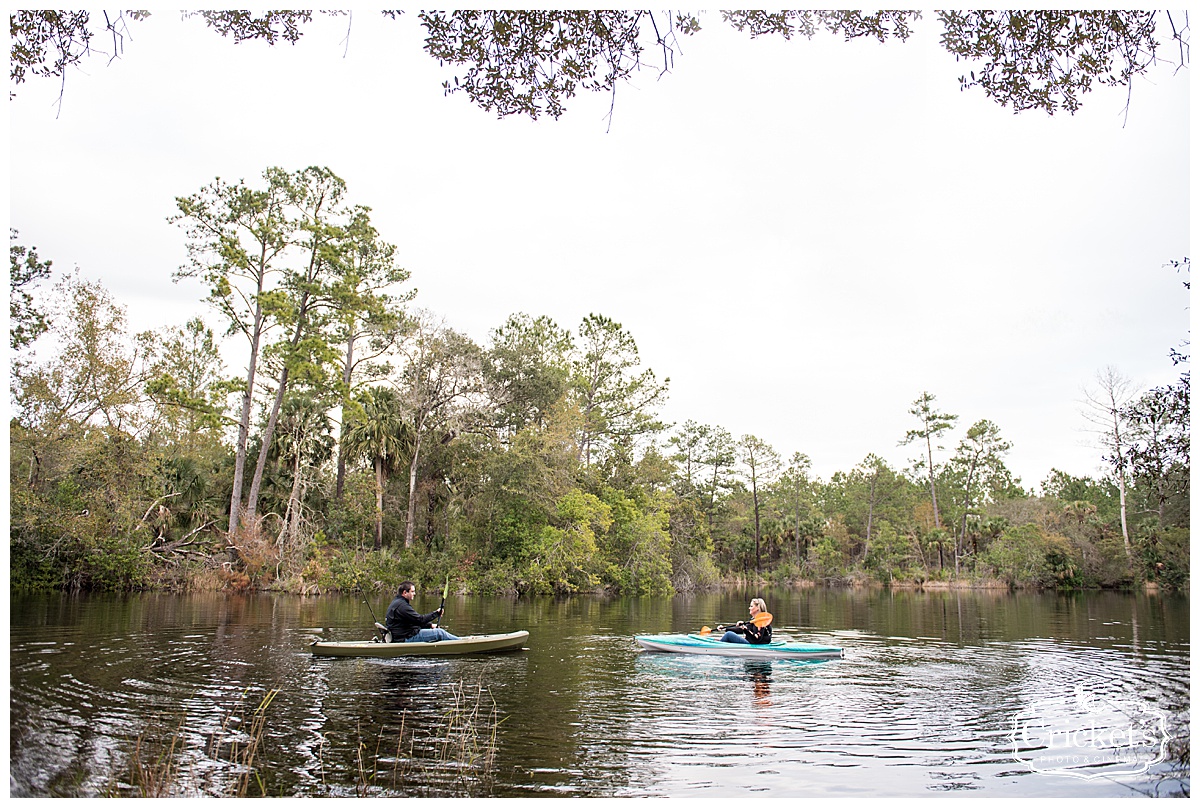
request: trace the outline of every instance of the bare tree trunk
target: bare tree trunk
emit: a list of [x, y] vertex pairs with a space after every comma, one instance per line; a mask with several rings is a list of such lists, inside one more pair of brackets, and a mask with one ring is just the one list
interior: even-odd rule
[[[246, 505], [246, 522], [252, 524], [256, 516], [257, 504], [268, 452], [278, 420], [281, 407], [288, 386], [289, 374], [288, 357], [285, 356], [279, 384], [269, 417], [267, 426], [263, 434], [260, 452]], [[297, 311], [296, 325], [291, 342], [291, 349], [295, 350], [303, 338], [307, 336], [307, 315], [310, 302], [309, 292], [302, 293]], [[314, 253], [313, 261], [315, 265], [316, 258]], [[313, 270], [310, 266], [310, 277]]]
[[375, 464], [376, 488], [376, 524], [374, 548], [377, 552], [382, 549], [383, 519], [384, 470], [383, 457], [375, 457]]
[[715, 505], [715, 494], [717, 487], [719, 476], [719, 466], [714, 463], [714, 471], [707, 512], [707, 518], [709, 531], [711, 532], [713, 526]]
[[[1125, 553], [1128, 561], [1132, 566], [1132, 552], [1127, 521], [1127, 495], [1123, 463], [1125, 459], [1120, 455], [1121, 450], [1118, 446], [1118, 462], [1122, 465], [1117, 474], [1120, 502], [1120, 508], [1121, 526]], [[1114, 428], [1114, 432], [1118, 431]]]
[[800, 478], [798, 474], [796, 480], [795, 521], [795, 539], [797, 562], [798, 569], [802, 565], [800, 545]]
[[414, 430], [415, 434], [413, 452], [409, 472], [409, 489], [406, 519], [405, 540], [405, 548], [412, 548], [414, 540], [414, 528], [416, 501], [416, 495], [417, 475], [421, 442], [421, 434], [419, 430]]
[[924, 547], [921, 540], [914, 535], [913, 538], [913, 543], [916, 548], [921, 561], [921, 565], [923, 569], [928, 569], [928, 563]]
[[1120, 500], [1120, 512], [1122, 533], [1126, 557], [1132, 571], [1132, 550], [1127, 521], [1127, 488], [1125, 476], [1125, 447], [1121, 419], [1121, 411], [1129, 396], [1130, 382], [1111, 367], [1107, 367], [1096, 375], [1102, 392], [1099, 398], [1089, 393], [1088, 397], [1093, 413], [1089, 418], [1101, 434], [1103, 447], [1113, 452], [1110, 460], [1115, 467]]
[[962, 550], [965, 546], [965, 542], [967, 525], [967, 516], [970, 508], [971, 498], [971, 487], [976, 466], [976, 459], [972, 458], [971, 464], [969, 468], [964, 491], [964, 502], [960, 536], [955, 538], [955, 573], [957, 578], [959, 571], [959, 562]]
[[[235, 464], [230, 509], [229, 532], [233, 533], [237, 531], [240, 525], [245, 466], [254, 387], [262, 328], [263, 315], [260, 307], [256, 307], [253, 331], [251, 338], [251, 349], [239, 423], [239, 430], [235, 453]], [[259, 287], [260, 294], [262, 290], [260, 282]]]
[[432, 486], [431, 486], [427, 497], [426, 514], [426, 534], [425, 541], [427, 549], [432, 551], [433, 542], [436, 535], [436, 503]]
[[752, 474], [752, 484], [755, 520], [755, 568], [756, 574], [760, 574], [761, 537], [760, 524], [760, 511], [759, 500], [755, 478]]
[[306, 495], [307, 489], [307, 484], [303, 482], [303, 478], [301, 478], [301, 484], [296, 492], [295, 501], [295, 506], [291, 516], [290, 533], [289, 539], [293, 546], [300, 544], [300, 529], [303, 516], [303, 501]]
[[1127, 520], [1127, 489], [1125, 477], [1125, 463], [1123, 439], [1121, 428], [1120, 410], [1123, 402], [1117, 402], [1123, 390], [1123, 380], [1116, 376], [1115, 371], [1110, 370], [1109, 374], [1101, 379], [1108, 399], [1109, 413], [1112, 419], [1111, 430], [1112, 445], [1117, 473], [1117, 479], [1119, 492], [1121, 524], [1125, 553], [1128, 561], [1132, 566], [1132, 552]]
[[[340, 502], [343, 498], [347, 464], [345, 444], [346, 426], [345, 406], [343, 406], [340, 430], [339, 431], [335, 500]], [[352, 333], [347, 342], [343, 380], [345, 395], [349, 395], [352, 373], [352, 366], [354, 343], [354, 337]]]
[[868, 513], [866, 535], [861, 561], [865, 562], [869, 549], [873, 525], [873, 514], [878, 478], [878, 470], [872, 475], [868, 506]]
[[940, 529], [940, 518], [936, 494], [934, 466], [932, 459], [932, 451], [931, 438], [927, 436], [927, 452], [930, 481], [931, 498], [935, 523], [935, 528]]
[[263, 433], [259, 454], [247, 501], [243, 519], [247, 526], [252, 525], [256, 519], [257, 511], [257, 502], [261, 489], [261, 485], [267, 458], [280, 412], [283, 398], [285, 394], [289, 372], [285, 364], [266, 427]]
[[302, 496], [302, 477], [301, 454], [298, 452], [293, 465], [293, 483], [284, 517], [284, 526], [277, 541], [277, 545], [282, 545], [286, 541], [295, 542], [298, 534], [300, 503]]

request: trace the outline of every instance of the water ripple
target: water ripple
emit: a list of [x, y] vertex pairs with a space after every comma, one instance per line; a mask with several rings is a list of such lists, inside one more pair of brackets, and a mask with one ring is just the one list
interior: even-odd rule
[[[1046, 699], [1075, 697], [1081, 688], [1096, 697], [1135, 697], [1164, 710], [1187, 731], [1190, 643], [1143, 617], [1135, 642], [1129, 620], [1088, 621], [1090, 633], [1046, 631], [1054, 636], [1007, 635], [992, 629], [960, 641], [940, 632], [933, 609], [911, 638], [898, 626], [780, 630], [798, 640], [846, 647], [846, 658], [827, 662], [753, 661], [640, 652], [625, 612], [639, 604], [618, 604], [603, 617], [571, 615], [571, 604], [541, 603], [513, 606], [534, 631], [528, 652], [480, 658], [331, 659], [311, 656], [306, 645], [316, 636], [359, 636], [359, 604], [318, 603], [329, 615], [279, 599], [219, 600], [131, 598], [127, 624], [107, 614], [85, 635], [74, 616], [65, 625], [24, 628], [15, 617], [10, 641], [12, 796], [88, 796], [103, 792], [110, 773], [122, 771], [132, 740], [180, 735], [187, 771], [201, 793], [217, 794], [237, 771], [209, 749], [213, 736], [245, 729], [230, 717], [279, 687], [265, 735], [273, 758], [271, 786], [307, 796], [457, 796], [473, 776], [469, 766], [440, 764], [455, 693], [496, 714], [495, 794], [506, 796], [914, 796], [932, 794], [1114, 796], [1126, 787], [1037, 776], [1014, 758], [1013, 716]], [[378, 776], [363, 783], [359, 750], [368, 750]], [[482, 616], [462, 615], [474, 632], [494, 630]], [[588, 609], [605, 610], [604, 602], [576, 601]], [[673, 618], [699, 625], [695, 614]]]

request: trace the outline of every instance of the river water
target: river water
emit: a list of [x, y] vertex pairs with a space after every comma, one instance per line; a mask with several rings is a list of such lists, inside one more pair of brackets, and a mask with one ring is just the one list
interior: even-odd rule
[[[652, 599], [510, 599], [451, 597], [444, 625], [458, 635], [530, 630], [526, 650], [494, 656], [381, 660], [312, 657], [307, 645], [315, 639], [366, 639], [372, 615], [361, 598], [248, 595], [16, 596], [10, 599], [10, 795], [99, 797], [118, 794], [324, 796], [919, 796], [1102, 797], [1176, 794], [1191, 787], [1176, 758], [1188, 747], [1190, 640], [1188, 599], [1179, 596], [1111, 593], [1053, 594], [804, 589]], [[640, 652], [632, 635], [688, 631], [745, 617], [750, 595], [765, 595], [779, 637], [845, 647], [845, 659], [812, 664]], [[414, 604], [424, 612], [437, 607], [436, 595], [422, 594]], [[387, 599], [373, 598], [374, 612], [382, 616]]]

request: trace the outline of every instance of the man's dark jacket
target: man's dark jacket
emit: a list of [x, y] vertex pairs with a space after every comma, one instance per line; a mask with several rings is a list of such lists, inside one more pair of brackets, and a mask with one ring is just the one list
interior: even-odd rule
[[393, 642], [403, 641], [417, 634], [420, 628], [432, 628], [432, 622], [438, 617], [438, 611], [423, 615], [415, 611], [407, 599], [398, 596], [390, 605], [387, 611], [385, 621], [388, 629], [391, 633]]

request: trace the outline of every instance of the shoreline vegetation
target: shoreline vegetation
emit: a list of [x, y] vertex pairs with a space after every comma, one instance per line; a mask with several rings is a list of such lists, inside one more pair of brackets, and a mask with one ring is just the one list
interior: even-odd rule
[[[176, 202], [189, 262], [175, 274], [202, 281], [221, 325], [245, 356], [246, 368], [231, 377], [215, 330], [201, 318], [152, 332], [132, 333], [123, 307], [101, 283], [70, 272], [46, 289], [52, 266], [9, 230], [13, 303], [10, 446], [10, 585], [13, 590], [389, 592], [403, 579], [441, 582], [447, 575], [456, 591], [485, 595], [567, 595], [587, 592], [663, 596], [752, 581], [756, 586], [873, 584], [903, 588], [1188, 589], [1190, 573], [1190, 370], [1166, 387], [1138, 391], [1111, 368], [1098, 374], [1086, 413], [1105, 474], [1081, 478], [1053, 468], [1037, 486], [1027, 486], [1005, 466], [1010, 443], [999, 425], [976, 413], [962, 423], [925, 390], [910, 404], [911, 430], [894, 438], [914, 455], [910, 466], [898, 468], [875, 453], [824, 480], [812, 474], [810, 457], [720, 425], [660, 420], [670, 382], [643, 365], [633, 335], [614, 319], [591, 313], [572, 331], [543, 316], [512, 314], [480, 345], [431, 312], [412, 308], [407, 273], [332, 170], [270, 168], [258, 183], [214, 183]], [[1172, 349], [1171, 358], [1186, 369], [1188, 356]]]
[[[442, 557], [392, 551], [386, 547], [380, 551], [360, 550], [350, 554], [333, 553], [320, 561], [311, 558], [300, 576], [277, 577], [279, 566], [239, 556], [232, 562], [227, 552], [148, 570], [135, 580], [123, 576], [129, 570], [121, 570], [120, 586], [22, 586], [14, 579], [13, 590], [122, 591], [272, 593], [310, 597], [371, 594], [390, 596], [400, 579], [417, 576], [420, 580], [435, 581], [449, 577], [453, 595], [494, 595], [515, 597], [545, 595], [617, 596], [630, 593], [609, 585], [550, 589], [532, 586], [527, 579], [517, 575], [505, 583], [497, 584], [494, 576], [476, 576], [458, 560], [450, 561]], [[785, 577], [794, 571], [791, 567], [761, 576], [735, 575], [709, 579], [699, 584], [689, 579], [676, 586], [668, 580], [665, 586], [637, 594], [662, 596], [727, 590], [744, 591], [773, 587], [797, 589], [826, 588], [871, 589], [920, 592], [969, 591], [1015, 592], [1020, 591], [1142, 591], [1151, 594], [1179, 592], [1188, 595], [1189, 580], [1133, 580], [1089, 585], [1063, 585], [1063, 580], [1011, 580], [985, 575], [952, 578], [933, 571], [927, 578], [909, 569], [908, 576], [885, 579], [862, 568], [845, 576], [821, 578]], [[480, 587], [480, 581], [492, 584], [487, 590]]]

